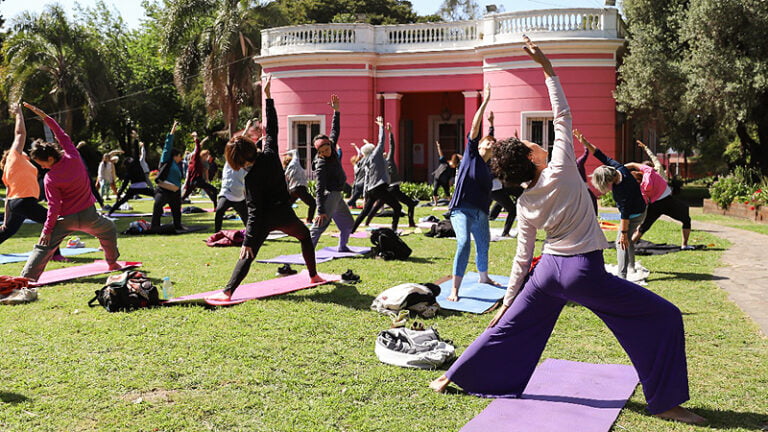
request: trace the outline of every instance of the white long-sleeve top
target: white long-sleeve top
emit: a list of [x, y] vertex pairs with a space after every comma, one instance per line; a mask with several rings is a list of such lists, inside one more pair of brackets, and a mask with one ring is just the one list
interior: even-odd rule
[[572, 119], [570, 110], [558, 77], [546, 78], [554, 119], [555, 139], [550, 161], [534, 185], [528, 187], [517, 201], [518, 235], [518, 244], [507, 291], [504, 300], [504, 305], [509, 306], [521, 288], [530, 268], [534, 252], [537, 229], [545, 229], [546, 237], [542, 252], [546, 254], [568, 256], [586, 253], [606, 248], [608, 244], [595, 216], [592, 202], [577, 168], [572, 139]]
[[306, 187], [308, 183], [306, 173], [300, 163], [297, 150], [294, 149], [289, 151], [292, 158], [285, 170], [285, 176], [287, 185], [289, 191], [297, 187], [302, 186]]
[[245, 185], [244, 181], [247, 171], [245, 168], [235, 171], [229, 164], [225, 162], [222, 175], [221, 189], [218, 195], [219, 197], [223, 196], [228, 200], [234, 202], [245, 201]]
[[111, 162], [107, 162], [101, 161], [98, 167], [98, 180], [102, 180], [111, 183], [115, 183], [115, 175], [114, 164]]

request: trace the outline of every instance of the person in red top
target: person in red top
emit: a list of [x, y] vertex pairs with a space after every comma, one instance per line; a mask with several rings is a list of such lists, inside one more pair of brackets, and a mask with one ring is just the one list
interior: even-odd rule
[[100, 215], [94, 206], [95, 200], [90, 187], [90, 178], [77, 150], [71, 140], [54, 119], [35, 106], [24, 102], [24, 106], [39, 115], [54, 134], [59, 145], [45, 142], [35, 144], [30, 151], [30, 157], [41, 167], [49, 170], [44, 179], [45, 192], [48, 203], [48, 211], [41, 235], [24, 268], [21, 275], [32, 280], [37, 280], [62, 240], [75, 231], [81, 231], [98, 237], [110, 269], [120, 269], [116, 261], [119, 255], [117, 244], [117, 231], [113, 222]]
[[214, 209], [217, 205], [216, 197], [218, 196], [218, 191], [214, 186], [209, 183], [208, 175], [208, 171], [201, 156], [202, 144], [209, 138], [207, 137], [200, 141], [196, 132], [192, 132], [191, 135], [195, 144], [195, 148], [190, 158], [184, 189], [181, 200], [184, 201], [196, 188], [202, 188], [207, 194], [212, 201]]

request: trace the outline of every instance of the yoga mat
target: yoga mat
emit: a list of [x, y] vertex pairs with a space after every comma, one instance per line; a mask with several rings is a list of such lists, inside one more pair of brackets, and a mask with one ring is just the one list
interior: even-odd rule
[[434, 207], [433, 206], [432, 211], [442, 211], [444, 212], [449, 210], [449, 207], [445, 207], [441, 206], [439, 207]]
[[503, 285], [503, 289], [492, 285], [480, 283], [478, 282], [480, 275], [475, 272], [470, 272], [465, 274], [459, 290], [459, 301], [455, 302], [447, 300], [452, 288], [452, 278], [438, 284], [441, 288], [441, 292], [437, 299], [438, 304], [444, 309], [482, 314], [494, 308], [503, 298], [506, 292], [506, 286], [509, 280], [507, 276], [490, 275], [491, 279]]
[[[31, 252], [25, 253], [0, 254], [0, 264], [2, 264], [26, 261], [30, 256]], [[66, 257], [96, 252], [100, 251], [96, 248], [60, 248], [61, 254]]]
[[151, 217], [153, 213], [114, 213], [111, 215], [107, 217], [109, 217], [113, 218], [130, 217], [138, 217], [136, 218]]
[[600, 212], [599, 214], [599, 218], [605, 220], [620, 220], [621, 218], [619, 213], [612, 213]]
[[638, 378], [633, 366], [610, 364], [594, 364], [555, 359], [547, 359], [537, 367], [521, 398], [515, 399], [497, 398], [459, 431], [464, 432], [512, 431], [519, 432], [560, 432], [564, 431], [585, 432], [608, 432], [637, 385]]
[[37, 282], [30, 282], [29, 286], [41, 286], [69, 280], [73, 279], [118, 271], [128, 268], [141, 266], [142, 262], [116, 261], [121, 265], [121, 269], [117, 270], [109, 270], [106, 260], [98, 260], [89, 264], [62, 268], [43, 272]]
[[165, 224], [161, 225], [160, 230], [156, 232], [150, 231], [146, 231], [139, 233], [131, 233], [124, 231], [120, 234], [127, 235], [174, 235], [192, 233], [207, 230], [210, 226], [202, 225], [184, 225], [184, 230], [176, 230], [172, 223], [170, 224]]
[[[345, 258], [363, 255], [370, 251], [370, 247], [361, 247], [351, 246], [347, 245], [351, 252], [338, 252], [336, 247], [326, 247], [316, 251], [315, 255], [316, 263], [321, 263], [329, 261], [336, 258]], [[303, 265], [305, 264], [302, 254], [293, 254], [291, 255], [282, 255], [271, 259], [257, 260], [258, 262], [265, 263], [290, 264]]]
[[600, 227], [602, 230], [609, 231], [616, 231], [619, 229], [619, 225], [620, 224], [611, 222], [605, 221], [599, 221]]
[[221, 292], [221, 290], [216, 290], [184, 296], [172, 298], [163, 303], [167, 305], [191, 303], [208, 303], [212, 305], [224, 305], [237, 304], [249, 300], [258, 299], [292, 292], [321, 285], [330, 282], [338, 281], [342, 278], [338, 275], [319, 273], [319, 275], [325, 279], [325, 282], [319, 283], [311, 283], [307, 270], [303, 270], [298, 274], [241, 285], [238, 288], [229, 302], [224, 302], [206, 301], [205, 297]]
[[419, 222], [415, 225], [419, 228], [430, 230], [433, 225], [437, 223], [438, 222]]
[[[354, 238], [365, 239], [370, 238], [370, 231], [358, 231], [356, 232], [351, 234], [349, 238]], [[336, 232], [338, 233], [332, 233], [331, 236], [336, 238], [340, 237], [340, 233]]]
[[517, 237], [517, 232], [515, 228], [510, 229], [510, 234], [515, 234], [506, 237], [502, 237], [503, 228], [490, 228], [490, 241], [493, 242], [508, 240], [511, 240]]

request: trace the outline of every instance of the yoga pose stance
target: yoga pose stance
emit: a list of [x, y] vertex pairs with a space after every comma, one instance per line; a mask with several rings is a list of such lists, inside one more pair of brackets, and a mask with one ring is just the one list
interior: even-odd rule
[[114, 223], [97, 212], [94, 204], [96, 200], [91, 192], [89, 175], [79, 153], [69, 137], [61, 128], [56, 121], [37, 107], [25, 103], [24, 106], [40, 116], [53, 133], [59, 144], [43, 142], [35, 144], [30, 151], [30, 157], [41, 167], [49, 170], [44, 179], [45, 193], [48, 203], [47, 215], [40, 238], [21, 273], [22, 276], [36, 281], [42, 273], [63, 239], [75, 231], [81, 231], [97, 237], [103, 250], [110, 269], [119, 269], [120, 265], [116, 262], [119, 255], [117, 244], [117, 231]]
[[184, 230], [181, 220], [181, 181], [183, 176], [181, 165], [183, 158], [182, 152], [173, 147], [174, 134], [178, 125], [178, 121], [174, 121], [171, 130], [166, 138], [161, 156], [159, 171], [156, 180], [157, 187], [154, 198], [154, 202], [151, 226], [151, 231], [156, 232], [160, 231], [161, 218], [163, 214], [163, 208], [166, 203], [169, 205], [172, 216], [174, 229], [179, 230]]
[[[507, 211], [507, 215], [502, 232], [501, 237], [509, 237], [512, 226], [516, 217], [516, 201], [524, 190], [518, 186], [504, 187], [503, 183], [498, 178], [494, 177], [492, 183], [491, 197], [494, 203], [490, 210], [489, 219], [491, 221], [495, 220], [499, 215], [502, 208]], [[488, 136], [494, 136], [494, 115], [492, 110], [487, 117], [489, 124]], [[511, 234], [514, 237], [516, 233]]]
[[682, 250], [693, 250], [693, 246], [688, 245], [691, 228], [691, 221], [688, 205], [672, 196], [672, 190], [660, 174], [653, 168], [645, 164], [632, 162], [624, 165], [635, 173], [642, 173], [640, 177], [640, 189], [648, 205], [646, 216], [641, 225], [632, 234], [631, 242], [635, 243], [640, 240], [643, 234], [648, 231], [657, 219], [662, 215], [666, 215], [682, 223]]
[[[37, 179], [38, 169], [29, 161], [29, 157], [23, 152], [26, 137], [26, 130], [21, 105], [17, 104], [13, 109], [16, 119], [14, 140], [10, 149], [5, 151], [0, 162], [0, 169], [3, 173], [2, 180], [6, 187], [5, 210], [3, 222], [0, 226], [0, 244], [15, 234], [21, 227], [25, 219], [29, 219], [41, 224], [45, 223], [47, 214], [46, 208], [39, 204], [40, 189]], [[57, 248], [52, 258], [55, 261], [70, 261], [62, 256]]]
[[225, 162], [222, 175], [221, 189], [220, 189], [214, 218], [215, 232], [221, 231], [222, 227], [224, 215], [229, 208], [234, 208], [245, 226], [247, 226], [248, 214], [245, 193], [245, 178], [247, 171], [244, 167], [237, 170], [232, 169], [229, 163]]
[[214, 186], [209, 183], [209, 172], [201, 155], [202, 145], [209, 139], [206, 136], [202, 141], [198, 139], [198, 132], [192, 132], [191, 136], [193, 139], [195, 146], [194, 150], [190, 156], [184, 188], [181, 198], [182, 202], [198, 188], [203, 189], [211, 200], [215, 208], [217, 204], [216, 198], [218, 194], [218, 190]]
[[[386, 128], [390, 143], [389, 150], [386, 157], [388, 174], [390, 179], [389, 183], [388, 192], [397, 199], [400, 203], [405, 204], [408, 208], [408, 215], [409, 227], [416, 227], [414, 217], [415, 209], [418, 204], [418, 200], [412, 199], [400, 190], [400, 186], [402, 180], [395, 161], [395, 140], [391, 128], [391, 124], [387, 122]], [[370, 224], [373, 217], [377, 214], [384, 204], [383, 200], [378, 200], [374, 206], [366, 221], [366, 225]]]
[[[587, 179], [585, 165], [587, 159], [590, 153], [588, 147], [584, 145], [584, 150], [581, 156], [576, 159], [577, 168], [582, 179], [587, 184]], [[593, 204], [593, 207], [595, 211], [595, 215], [597, 216], [598, 210], [597, 198], [589, 187], [587, 185], [587, 189]]]
[[351, 194], [347, 202], [347, 205], [352, 208], [357, 208], [357, 200], [363, 196], [365, 183], [365, 170], [363, 165], [364, 161], [364, 157], [362, 153], [355, 143], [349, 144], [356, 149], [356, 154], [350, 157], [350, 162], [353, 166], [353, 171], [354, 177]]
[[578, 130], [574, 130], [573, 135], [599, 160], [604, 164], [593, 171], [592, 178], [593, 185], [603, 194], [613, 190], [613, 196], [620, 213], [620, 231], [616, 239], [616, 245], [619, 277], [626, 279], [628, 272], [635, 272], [635, 250], [634, 243], [629, 240], [631, 236], [644, 220], [646, 212], [646, 203], [641, 193], [639, 184], [632, 175], [628, 168], [604, 154], [587, 140]]
[[352, 228], [353, 233], [368, 215], [372, 213], [375, 204], [379, 201], [388, 204], [392, 209], [393, 213], [391, 229], [396, 232], [402, 208], [398, 200], [389, 190], [390, 178], [387, 166], [387, 161], [384, 156], [384, 139], [385, 139], [383, 118], [379, 115], [374, 122], [379, 126], [378, 142], [376, 146], [368, 142], [360, 149], [364, 155], [364, 166], [366, 171], [365, 186], [365, 204], [361, 212], [357, 217]]
[[443, 197], [450, 197], [450, 184], [456, 173], [456, 169], [460, 166], [461, 156], [456, 153], [452, 155], [450, 159], [447, 159], [442, 151], [439, 141], [435, 141], [436, 149], [439, 157], [438, 166], [433, 172], [433, 205], [437, 205], [439, 196], [438, 195], [439, 189], [442, 187], [444, 193]]
[[312, 282], [323, 282], [322, 278], [317, 274], [314, 249], [308, 229], [298, 218], [292, 208], [292, 202], [286, 184], [278, 149], [278, 130], [277, 115], [271, 93], [271, 76], [267, 75], [263, 89], [266, 100], [266, 134], [263, 140], [263, 151], [258, 150], [255, 143], [245, 135], [234, 136], [225, 146], [225, 156], [228, 163], [234, 170], [245, 168], [248, 172], [245, 178], [245, 188], [248, 217], [245, 239], [236, 265], [229, 281], [223, 291], [208, 298], [216, 300], [229, 300], [249, 271], [252, 263], [271, 230], [278, 230], [296, 238], [300, 241], [303, 256]]
[[316, 203], [315, 199], [309, 192], [307, 187], [308, 183], [305, 171], [301, 165], [298, 155], [298, 150], [294, 149], [289, 151], [287, 155], [283, 158], [283, 164], [285, 171], [285, 176], [291, 198], [295, 201], [297, 198], [302, 200], [308, 207], [306, 222], [312, 224], [316, 208]]
[[[518, 202], [518, 245], [505, 298], [488, 327], [464, 352], [445, 374], [431, 383], [430, 388], [441, 392], [453, 381], [469, 393], [486, 397], [519, 397], [528, 383], [560, 313], [568, 301], [577, 302], [593, 311], [607, 324], [628, 354], [639, 375], [651, 414], [688, 423], [702, 423], [703, 418], [678, 406], [689, 398], [683, 326], [680, 310], [661, 297], [635, 284], [607, 273], [604, 267], [602, 250], [607, 243], [594, 215], [591, 202], [577, 169], [571, 134], [571, 114], [560, 83], [549, 61], [537, 46], [526, 39], [528, 55], [543, 67], [554, 116], [555, 138], [551, 161], [547, 163], [547, 151], [537, 144], [512, 138], [501, 141], [494, 149], [494, 173], [506, 182], [527, 185]], [[547, 232], [540, 262], [531, 271], [537, 228]]]
[[150, 197], [154, 197], [155, 191], [150, 185], [147, 174], [142, 163], [142, 155], [145, 151], [142, 143], [138, 141], [138, 136], [136, 131], [132, 131], [132, 155], [125, 159], [126, 172], [120, 189], [117, 195], [116, 202], [108, 212], [108, 216], [111, 216], [115, 210], [119, 210], [120, 206], [132, 198], [139, 195], [145, 195]]
[[500, 286], [488, 277], [488, 253], [490, 240], [489, 219], [488, 213], [491, 202], [492, 176], [488, 163], [493, 154], [492, 148], [497, 141], [491, 135], [481, 138], [481, 125], [484, 112], [491, 95], [490, 83], [485, 88], [483, 102], [475, 114], [462, 160], [458, 170], [454, 194], [449, 205], [451, 223], [456, 234], [457, 246], [452, 269], [453, 280], [451, 292], [447, 299], [451, 301], [459, 301], [459, 290], [468, 263], [471, 246], [471, 236], [475, 238], [476, 252], [476, 267], [480, 275], [479, 282]]
[[320, 134], [314, 137], [313, 144], [317, 152], [314, 162], [314, 172], [316, 180], [316, 191], [317, 215], [310, 230], [313, 244], [316, 246], [322, 233], [326, 230], [332, 219], [340, 230], [338, 252], [348, 251], [347, 243], [354, 223], [351, 213], [342, 196], [342, 191], [346, 183], [346, 176], [342, 167], [337, 145], [340, 129], [339, 97], [333, 94], [329, 103], [334, 112], [330, 137]]

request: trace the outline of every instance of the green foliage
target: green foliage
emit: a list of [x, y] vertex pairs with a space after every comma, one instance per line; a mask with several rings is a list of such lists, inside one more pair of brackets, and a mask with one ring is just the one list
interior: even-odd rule
[[480, 17], [480, 11], [477, 2], [473, 0], [443, 0], [438, 13], [445, 21], [473, 20]]
[[753, 202], [754, 206], [765, 204], [766, 193], [762, 186], [768, 184], [768, 178], [761, 178], [760, 174], [757, 170], [744, 167], [738, 167], [734, 172], [720, 179], [711, 186], [709, 190], [712, 200], [721, 208], [726, 209], [734, 202], [743, 202], [748, 203]]
[[432, 186], [426, 183], [422, 183], [402, 182], [400, 185], [400, 190], [408, 196], [413, 199], [424, 201], [428, 201], [432, 199]]
[[616, 203], [614, 198], [612, 192], [607, 192], [609, 193], [604, 194], [599, 197], [599, 200], [600, 206], [607, 207], [616, 207]]
[[276, 0], [276, 4], [288, 21], [292, 24], [325, 23], [336, 22], [340, 23], [363, 22], [375, 25], [386, 24], [412, 23], [417, 21], [419, 17], [413, 10], [411, 2], [400, 0]]

